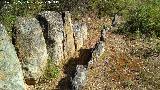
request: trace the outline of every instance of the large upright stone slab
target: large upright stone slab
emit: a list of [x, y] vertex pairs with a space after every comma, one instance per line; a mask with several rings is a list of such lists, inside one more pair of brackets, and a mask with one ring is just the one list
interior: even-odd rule
[[34, 80], [35, 81], [42, 75], [44, 70], [47, 63], [47, 60], [48, 56], [46, 47], [45, 40], [43, 36], [42, 30], [38, 21], [36, 18], [22, 18], [20, 16], [16, 22], [15, 27], [15, 45], [18, 51], [18, 56], [22, 64], [23, 71], [26, 81], [30, 84], [34, 84]]
[[73, 34], [73, 27], [71, 17], [71, 13], [70, 15], [69, 11], [67, 11], [63, 13], [62, 16], [62, 17], [64, 21], [64, 33], [65, 31], [64, 40], [65, 40], [64, 43], [64, 56], [65, 58], [69, 58], [69, 57], [73, 56], [73, 55], [75, 51], [74, 39]]
[[59, 65], [62, 59], [64, 59], [63, 51], [64, 47], [63, 48], [64, 36], [64, 29], [63, 24], [62, 15], [57, 12], [51, 11], [43, 11], [45, 12], [41, 12], [38, 17], [38, 19], [41, 23], [42, 28], [43, 27], [45, 35], [47, 46], [47, 48], [50, 59], [51, 60], [56, 64]]
[[14, 47], [10, 41], [6, 31], [5, 32], [5, 28], [0, 24], [0, 90], [25, 90], [25, 87], [23, 79], [24, 79], [22, 71], [20, 64], [20, 63], [16, 54], [15, 48]]
[[87, 38], [87, 25], [84, 23], [78, 22], [80, 21], [75, 21], [73, 24], [74, 35], [75, 43], [76, 50], [80, 50], [80, 49], [83, 45], [85, 41]]

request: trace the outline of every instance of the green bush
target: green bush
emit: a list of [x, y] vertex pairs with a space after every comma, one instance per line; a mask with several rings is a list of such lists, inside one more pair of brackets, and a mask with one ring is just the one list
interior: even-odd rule
[[130, 15], [129, 13], [128, 19], [126, 23], [121, 31], [122, 33], [126, 33], [135, 34], [138, 32], [140, 35], [144, 35], [148, 37], [148, 36], [150, 37], [151, 36], [160, 37], [160, 13], [159, 15], [160, 9], [160, 1], [158, 0], [152, 0], [144, 2], [142, 4], [135, 8], [137, 9], [133, 10], [130, 10]]
[[90, 6], [92, 9], [97, 11], [98, 12], [98, 16], [101, 17], [106, 16], [107, 15], [112, 17], [116, 14], [122, 14], [127, 13], [128, 9], [133, 9], [133, 7], [135, 4], [135, 0], [91, 0], [90, 2]]
[[[85, 14], [90, 11], [97, 12], [97, 16], [99, 17], [108, 16], [112, 17], [116, 14], [123, 16], [124, 19], [125, 17], [126, 22], [124, 26], [119, 31], [123, 33], [127, 33], [134, 34], [150, 36], [160, 36], [160, 13], [159, 15], [160, 9], [160, 1], [158, 0], [68, 0], [54, 0], [51, 1], [52, 3], [45, 3], [46, 0], [8, 0], [10, 3], [5, 5], [4, 1], [8, 1], [6, 0], [2, 0], [0, 4], [1, 5], [0, 9], [0, 22], [5, 25], [8, 31], [11, 32], [11, 27], [13, 26], [14, 22], [18, 16], [25, 16], [30, 17], [34, 16], [39, 12], [43, 10], [48, 10], [61, 12], [67, 10], [71, 11], [74, 17], [77, 17]], [[54, 3], [52, 2], [54, 1], [58, 1], [58, 3]]]
[[3, 2], [8, 0], [3, 0], [5, 1], [0, 1], [1, 4], [0, 5], [2, 5], [0, 9], [0, 22], [6, 27], [8, 32], [11, 33], [12, 27], [14, 23], [14, 22], [16, 19], [16, 17], [20, 16], [24, 16], [31, 17], [35, 15], [39, 12], [41, 11], [43, 4], [39, 3], [41, 0], [10, 0], [10, 2], [9, 3], [5, 3]]
[[[11, 27], [13, 26], [14, 22], [16, 19], [16, 17], [21, 16], [25, 17], [23, 16], [30, 17], [35, 16], [41, 11], [47, 10], [54, 11], [62, 12], [67, 10], [73, 12], [75, 13], [73, 14], [81, 13], [85, 13], [84, 10], [85, 12], [84, 8], [87, 7], [88, 1], [89, 0], [3, 0], [1, 1], [0, 2], [0, 16], [1, 14], [0, 18], [0, 22], [5, 25], [9, 32], [11, 32]], [[6, 2], [8, 1], [8, 3], [4, 3]]]
[[59, 67], [57, 67], [53, 65], [54, 66], [51, 66], [47, 67], [45, 74], [45, 78], [49, 80], [55, 78], [57, 78], [60, 72], [58, 68]]
[[7, 30], [10, 35], [11, 33], [11, 29], [13, 25], [15, 20], [16, 20], [16, 16], [13, 14], [11, 13], [13, 12], [11, 6], [10, 8], [8, 4], [7, 7], [8, 8], [2, 8], [0, 12], [1, 16], [0, 17], [0, 21], [4, 26], [5, 24], [6, 30]]
[[45, 74], [45, 79], [52, 80], [50, 79], [57, 78], [58, 77], [60, 73], [59, 68], [55, 65], [53, 63], [51, 59], [48, 59], [47, 67], [46, 68], [45, 72], [44, 76]]

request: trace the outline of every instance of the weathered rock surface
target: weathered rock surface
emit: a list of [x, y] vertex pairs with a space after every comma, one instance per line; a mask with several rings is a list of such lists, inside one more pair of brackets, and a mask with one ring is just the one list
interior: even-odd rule
[[5, 28], [0, 24], [0, 90], [25, 90], [25, 87], [23, 79], [24, 79], [20, 63], [16, 54], [15, 48], [14, 47], [10, 41], [6, 31], [5, 32]]
[[101, 30], [101, 34], [100, 41], [106, 42], [105, 41], [107, 37], [106, 36], [106, 32], [110, 31], [109, 30], [108, 26], [107, 28], [105, 28]]
[[36, 18], [18, 18], [15, 25], [15, 45], [18, 51], [18, 55], [20, 60], [21, 61], [24, 75], [25, 78], [28, 83], [32, 83], [29, 81], [34, 81], [38, 79], [43, 73], [45, 67], [47, 63], [47, 60], [48, 56], [46, 47], [45, 40], [43, 36], [42, 30], [38, 21]]
[[90, 62], [89, 60], [89, 65], [92, 64], [93, 64], [93, 62], [99, 59], [104, 52], [105, 50], [105, 43], [106, 37], [106, 33], [108, 30], [108, 28], [106, 29], [101, 30], [100, 42], [99, 40], [98, 43], [97, 42], [92, 52], [92, 56]]
[[77, 21], [75, 21], [73, 25], [74, 34], [75, 44], [76, 50], [81, 50], [79, 49], [83, 46], [84, 42], [87, 38], [87, 25], [83, 23], [81, 23]]
[[112, 20], [112, 26], [115, 27], [117, 25], [119, 16], [116, 14], [115, 14]]
[[44, 29], [45, 36], [47, 47], [48, 52], [49, 56], [49, 60], [50, 58], [53, 62], [54, 63], [58, 65], [63, 58], [64, 60], [63, 50], [64, 46], [63, 48], [64, 36], [64, 29], [63, 24], [62, 15], [57, 12], [51, 11], [43, 11], [45, 12], [41, 12], [38, 17], [39, 22], [40, 20], [41, 25]]
[[64, 33], [65, 31], [64, 38], [64, 44], [63, 42], [64, 46], [64, 56], [65, 58], [69, 58], [69, 57], [73, 56], [73, 55], [75, 51], [74, 39], [73, 34], [73, 27], [71, 19], [71, 14], [67, 11], [62, 14], [62, 15], [64, 23]]
[[73, 85], [72, 90], [82, 90], [82, 89], [85, 85], [86, 80], [87, 68], [86, 68], [82, 65], [77, 65], [76, 69], [76, 73], [75, 76], [72, 81], [72, 87]]
[[105, 49], [105, 42], [101, 41], [99, 41], [95, 46], [95, 48], [93, 49], [91, 61], [89, 62], [94, 62], [94, 61], [99, 59], [102, 54], [104, 53]]
[[73, 89], [71, 90], [83, 90], [81, 89], [85, 86], [87, 77], [87, 69], [90, 68], [91, 68], [95, 61], [97, 61], [101, 56], [104, 52], [105, 50], [105, 46], [106, 32], [108, 31], [108, 27], [106, 31], [106, 29], [101, 30], [101, 35], [100, 40], [95, 46], [91, 53], [92, 55], [91, 54], [91, 59], [89, 61], [87, 65], [77, 65], [76, 69], [76, 73], [75, 76], [72, 81], [72, 85]]
[[87, 41], [87, 33], [88, 35], [87, 30], [88, 32], [87, 24], [83, 22], [81, 25], [81, 28], [83, 37], [83, 41], [84, 43], [86, 39]]

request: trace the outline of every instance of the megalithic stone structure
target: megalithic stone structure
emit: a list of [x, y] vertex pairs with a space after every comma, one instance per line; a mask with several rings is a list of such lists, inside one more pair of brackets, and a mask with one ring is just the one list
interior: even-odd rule
[[25, 90], [26, 88], [25, 89], [24, 79], [20, 63], [18, 58], [14, 47], [10, 40], [10, 39], [6, 31], [5, 32], [5, 28], [1, 23], [0, 26], [0, 90]]
[[37, 19], [35, 18], [18, 17], [18, 18], [15, 25], [15, 41], [15, 45], [18, 51], [18, 56], [22, 64], [22, 67], [25, 79], [28, 85], [29, 84], [35, 84], [38, 79], [43, 75], [47, 62], [47, 60], [48, 56], [46, 47], [45, 40], [43, 36], [42, 29]]

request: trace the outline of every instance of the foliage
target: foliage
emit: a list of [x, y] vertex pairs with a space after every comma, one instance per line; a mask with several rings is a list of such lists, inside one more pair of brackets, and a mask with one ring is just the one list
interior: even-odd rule
[[159, 37], [160, 35], [160, 13], [159, 15], [160, 9], [160, 1], [156, 0], [149, 0], [151, 1], [146, 1], [142, 3], [142, 4], [135, 8], [137, 9], [133, 10], [130, 10], [130, 13], [128, 17], [129, 17], [121, 32], [126, 33], [137, 33], [137, 31], [140, 35], [151, 36]]
[[51, 66], [47, 68], [45, 75], [46, 79], [50, 79], [57, 78], [59, 74], [59, 70], [58, 67], [54, 66]]
[[10, 34], [11, 34], [11, 30], [12, 26], [13, 25], [15, 20], [16, 20], [16, 16], [11, 13], [13, 12], [9, 10], [12, 8], [8, 8], [6, 9], [4, 8], [3, 10], [6, 12], [2, 12], [1, 10], [0, 15], [1, 13], [0, 19], [0, 23], [1, 21], [3, 25], [4, 24], [6, 28], [6, 29], [9, 33]]
[[58, 67], [57, 66], [52, 64], [52, 60], [48, 59], [48, 65], [45, 72], [45, 78], [49, 80], [54, 79], [52, 78], [57, 78], [60, 72]]
[[42, 0], [11, 0], [7, 2], [7, 0], [3, 0], [0, 5], [2, 5], [0, 12], [0, 22], [6, 26], [8, 32], [11, 33], [11, 30], [15, 20], [16, 20], [16, 17], [21, 16], [26, 16], [30, 17], [36, 14], [41, 11], [42, 5], [41, 3], [37, 3], [41, 1]]
[[[88, 12], [90, 11], [93, 12], [97, 12], [97, 16], [99, 17], [108, 16], [112, 17], [116, 14], [123, 16], [126, 20], [127, 21], [123, 27], [124, 28], [121, 28], [120, 32], [127, 33], [134, 33], [139, 35], [143, 35], [144, 34], [148, 36], [160, 36], [160, 13], [159, 15], [160, 9], [160, 1], [158, 0], [49, 0], [51, 1], [45, 0], [2, 0], [0, 3], [1, 7], [0, 8], [0, 14], [1, 14], [0, 18], [0, 22], [5, 25], [9, 32], [16, 19], [17, 16], [26, 16], [28, 17], [36, 15], [37, 13], [43, 10], [48, 10], [61, 12], [67, 10], [72, 12], [73, 16], [77, 17], [80, 15], [85, 15], [87, 11]], [[5, 1], [7, 1], [10, 3], [5, 3]]]
[[135, 4], [135, 0], [91, 0], [90, 5], [91, 6], [93, 10], [97, 10], [98, 11], [98, 15], [101, 16], [107, 16], [105, 15], [114, 16], [116, 14], [121, 14], [125, 12], [129, 9], [133, 8], [134, 7], [130, 7]]

